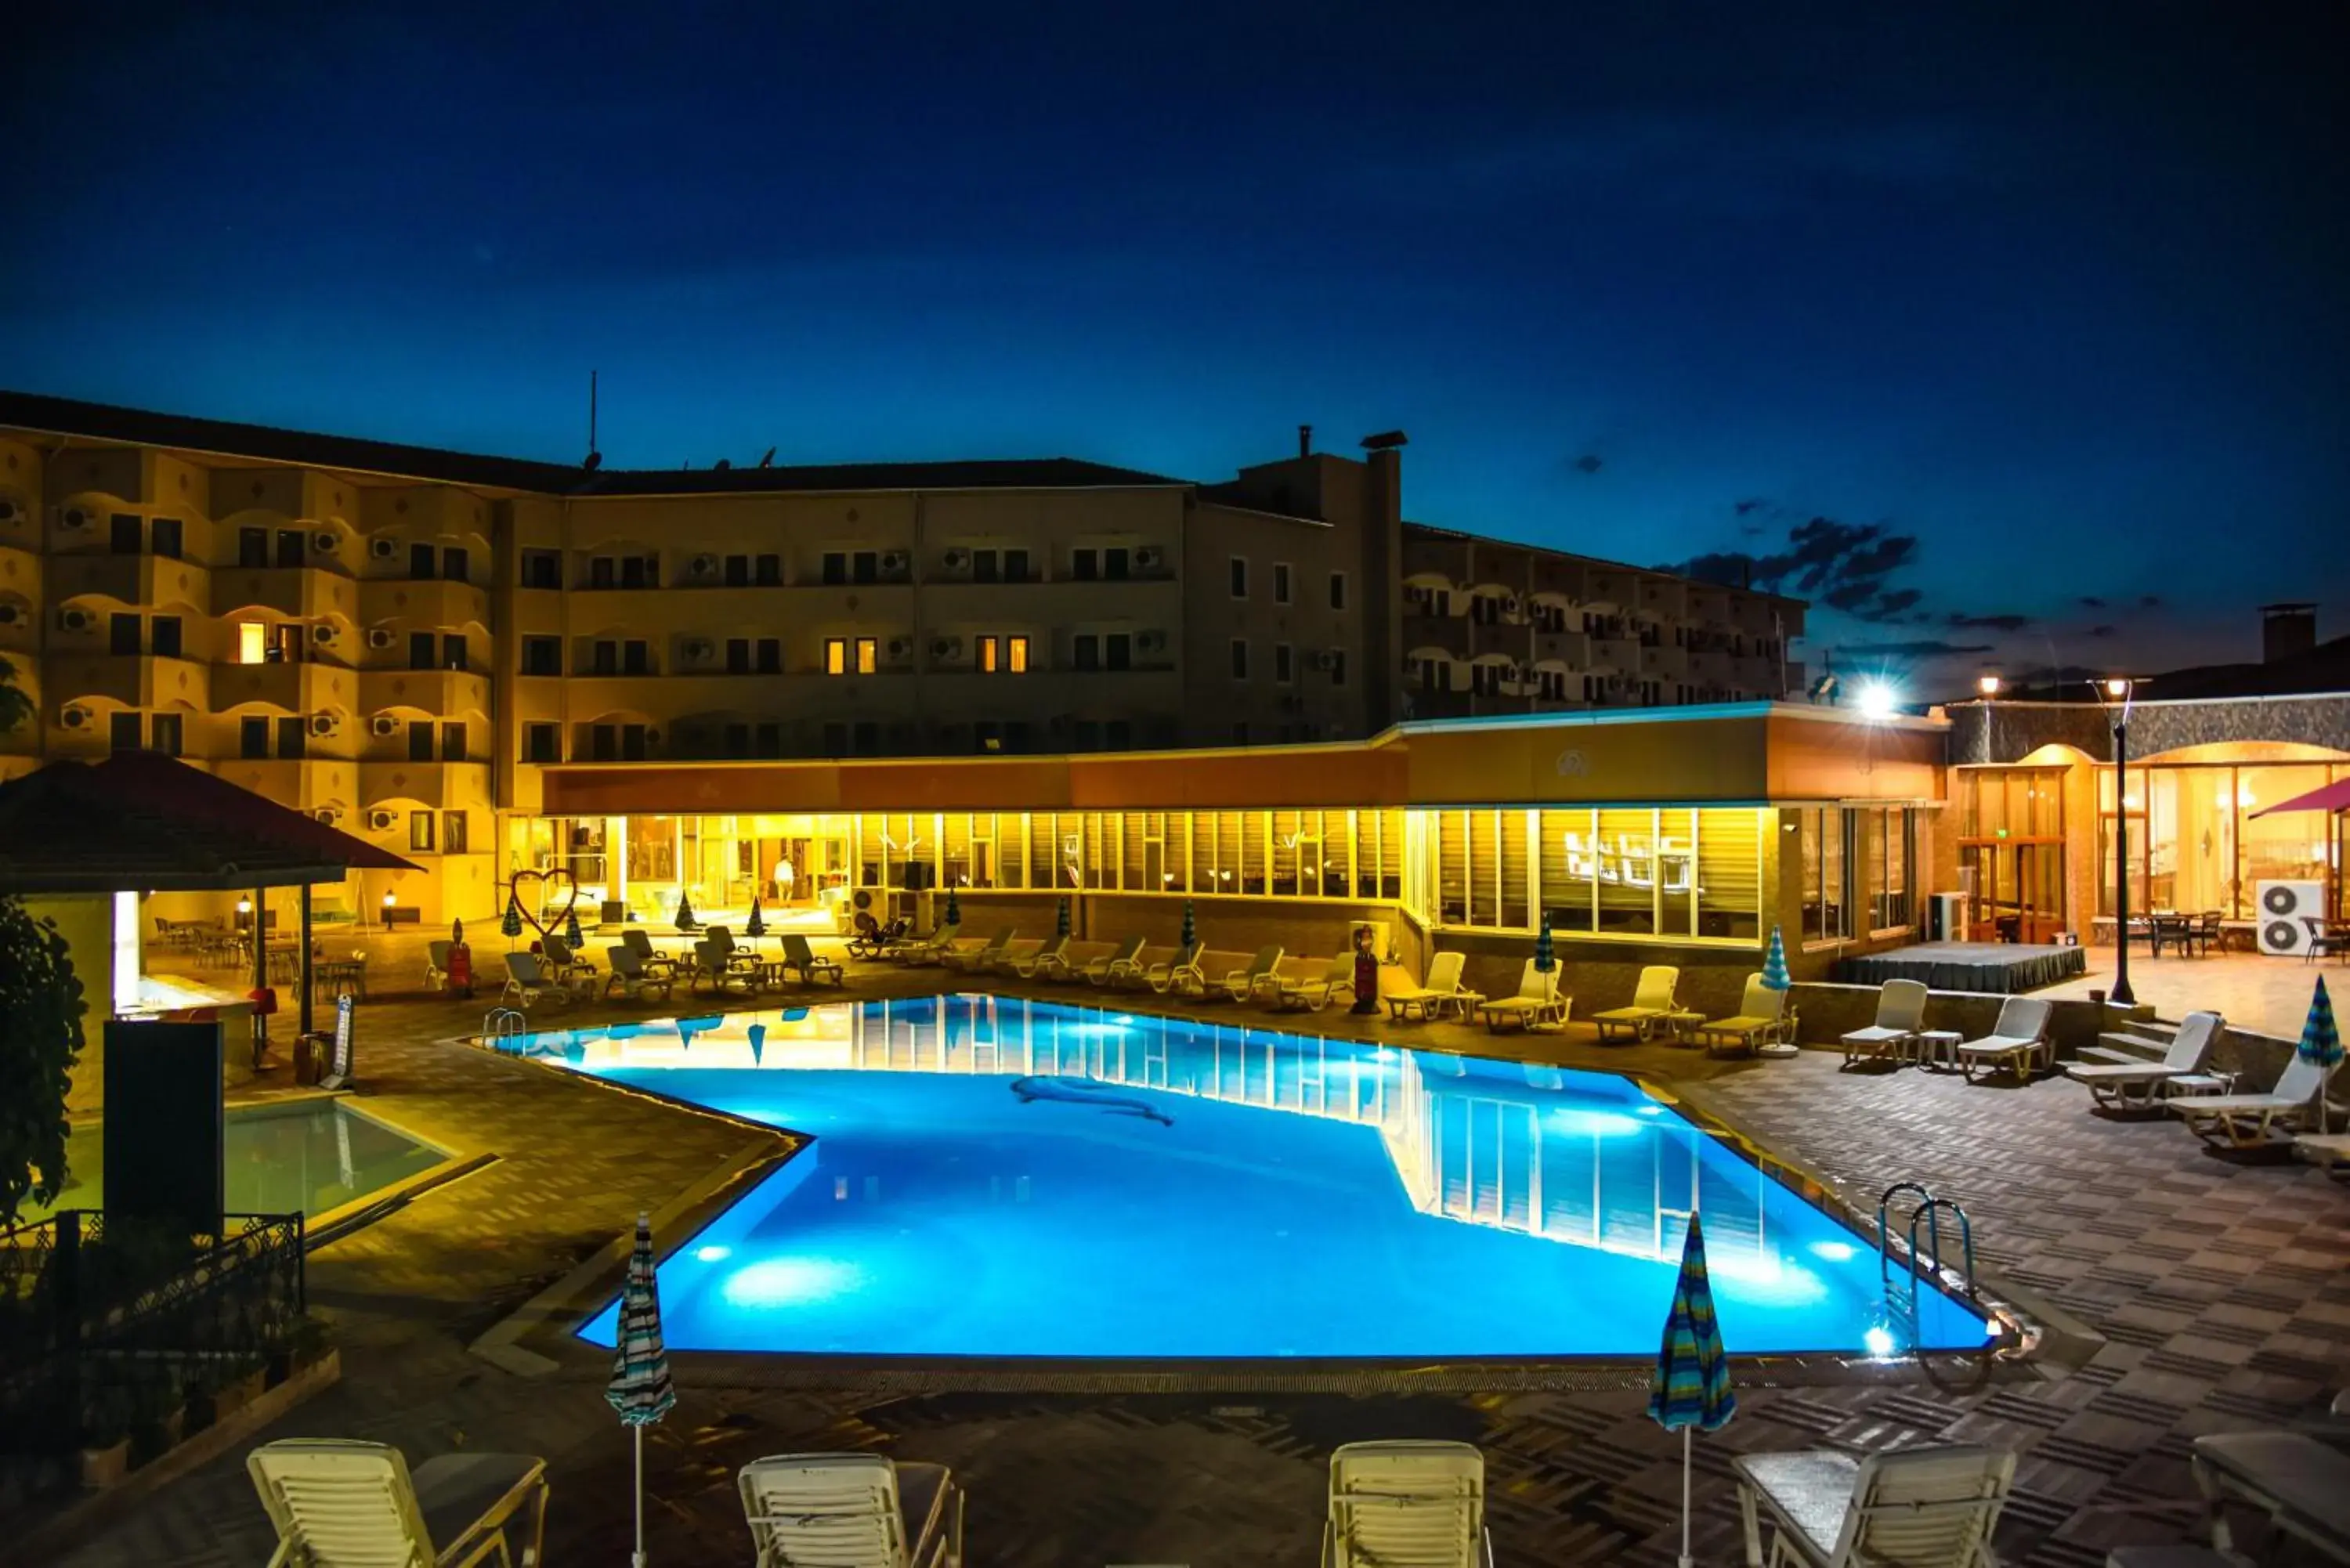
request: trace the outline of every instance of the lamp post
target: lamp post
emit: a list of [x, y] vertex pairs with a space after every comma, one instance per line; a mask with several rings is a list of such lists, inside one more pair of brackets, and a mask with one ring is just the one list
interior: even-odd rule
[[2127, 727], [2132, 681], [2116, 677], [2104, 682], [2104, 696], [2119, 701], [2106, 703], [2113, 735], [2116, 772], [2116, 975], [2110, 999], [2118, 1005], [2134, 1006], [2135, 1001], [2128, 972], [2128, 850], [2126, 791]]

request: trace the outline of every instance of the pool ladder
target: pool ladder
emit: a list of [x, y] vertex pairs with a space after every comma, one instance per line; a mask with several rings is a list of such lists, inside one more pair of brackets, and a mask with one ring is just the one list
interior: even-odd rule
[[502, 1042], [515, 1040], [524, 1032], [527, 1020], [524, 1013], [512, 1008], [499, 1007], [492, 1010], [484, 1015], [482, 1032], [483, 1042], [495, 1048]]
[[[1890, 1185], [1881, 1196], [1877, 1215], [1881, 1280], [1890, 1302], [1895, 1293], [1889, 1214], [1896, 1197], [1910, 1193], [1918, 1200], [1908, 1215], [1906, 1238], [1907, 1299], [1914, 1308], [1922, 1257], [1929, 1258], [1928, 1278], [1939, 1280], [1945, 1272], [1939, 1231], [1939, 1214], [1949, 1212], [1957, 1221], [1962, 1262], [1960, 1282], [1970, 1300], [1977, 1295], [1974, 1254], [1970, 1220], [1958, 1201], [1936, 1197], [1921, 1182], [1905, 1181]], [[1918, 1230], [1922, 1220], [1926, 1224], [1928, 1251], [1921, 1252]]]

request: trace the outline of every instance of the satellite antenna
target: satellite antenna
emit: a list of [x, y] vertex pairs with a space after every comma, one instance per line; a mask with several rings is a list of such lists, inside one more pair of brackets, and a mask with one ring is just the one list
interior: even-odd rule
[[772, 444], [762, 456], [757, 466], [762, 469], [766, 469], [772, 466], [776, 449]]
[[589, 431], [587, 454], [583, 462], [583, 469], [593, 472], [600, 464], [601, 455], [597, 446], [598, 404], [598, 372], [591, 370]]

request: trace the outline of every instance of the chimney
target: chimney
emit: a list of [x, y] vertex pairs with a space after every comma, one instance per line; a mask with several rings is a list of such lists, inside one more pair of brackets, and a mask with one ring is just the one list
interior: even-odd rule
[[1298, 457], [1304, 458], [1311, 455], [1311, 440], [1313, 428], [1311, 424], [1299, 424], [1298, 429]]
[[2273, 663], [2310, 652], [2316, 645], [2315, 604], [2308, 602], [2287, 602], [2261, 607], [2262, 618], [2262, 662]]

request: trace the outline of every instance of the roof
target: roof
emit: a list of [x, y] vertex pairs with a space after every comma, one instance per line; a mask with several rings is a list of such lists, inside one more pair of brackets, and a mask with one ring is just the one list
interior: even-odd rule
[[[2133, 694], [2137, 702], [2200, 701], [2269, 697], [2332, 695], [2350, 691], [2350, 635], [2319, 644], [2303, 652], [2271, 660], [2193, 667], [2143, 677]], [[2002, 697], [2002, 701], [2060, 701], [2081, 699], [2089, 682], [2085, 674], [2080, 679], [2054, 686], [2021, 686]]]
[[399, 856], [161, 753], [125, 752], [95, 765], [66, 760], [0, 786], [0, 893], [228, 890], [340, 880], [350, 868], [420, 870]]
[[0, 390], [0, 428], [174, 449], [208, 455], [556, 495], [606, 496], [814, 492], [993, 489], [1084, 489], [1185, 486], [1187, 481], [1065, 457], [1024, 459], [647, 470], [588, 470], [580, 466], [401, 444]]
[[1402, 527], [1406, 539], [1419, 538], [1516, 549], [1606, 570], [1627, 572], [1640, 576], [1667, 578], [1734, 594], [1807, 607], [1806, 599], [1758, 587], [1724, 583], [1662, 568], [1644, 566], [1596, 557], [1539, 544], [1478, 534], [1405, 519]]

